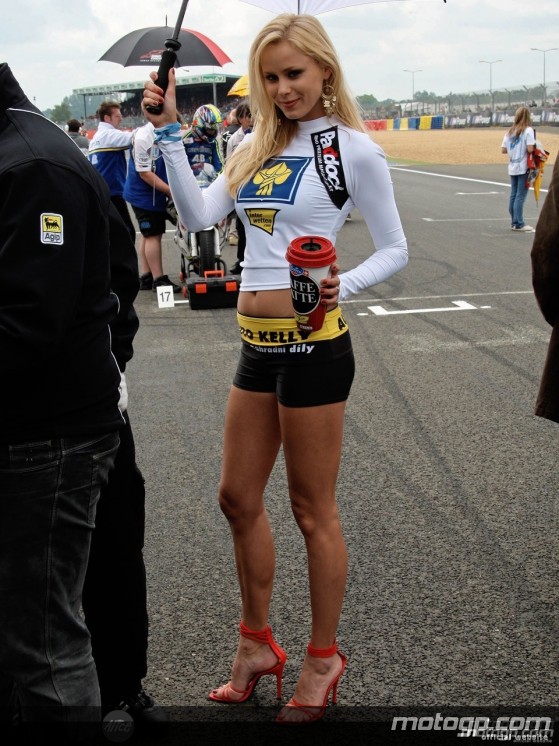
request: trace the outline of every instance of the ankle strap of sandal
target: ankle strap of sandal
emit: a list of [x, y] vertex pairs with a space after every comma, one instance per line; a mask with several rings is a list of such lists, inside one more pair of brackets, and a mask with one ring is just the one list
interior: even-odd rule
[[325, 658], [330, 657], [334, 655], [338, 652], [338, 647], [336, 639], [331, 647], [327, 648], [317, 648], [313, 646], [309, 643], [307, 649], [308, 654], [312, 657]]
[[268, 624], [263, 630], [255, 631], [247, 627], [241, 619], [239, 627], [241, 636], [246, 638], [263, 644], [267, 644], [271, 645], [273, 641], [271, 628]]

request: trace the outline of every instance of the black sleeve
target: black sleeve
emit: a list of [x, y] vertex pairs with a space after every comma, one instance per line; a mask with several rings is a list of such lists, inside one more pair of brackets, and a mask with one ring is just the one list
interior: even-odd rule
[[544, 317], [549, 324], [554, 325], [559, 319], [559, 169], [559, 158], [555, 164], [549, 190], [544, 202], [537, 224], [531, 254], [533, 286], [537, 301]]
[[[2, 229], [0, 240], [0, 377], [3, 391], [9, 391], [23, 370], [40, 370], [51, 361], [65, 339], [68, 331], [74, 321], [82, 290], [87, 251], [89, 202], [94, 197], [77, 174], [36, 158], [14, 169], [2, 177], [2, 197], [0, 201], [0, 222]], [[57, 242], [50, 242], [42, 225], [45, 213], [57, 215]], [[95, 240], [101, 240], [106, 227], [98, 224]]]
[[133, 357], [133, 340], [139, 326], [139, 321], [133, 305], [134, 301], [139, 290], [139, 277], [136, 251], [127, 228], [114, 205], [110, 202], [109, 213], [110, 255], [111, 269], [111, 289], [119, 298], [119, 311], [116, 317], [110, 324], [112, 340], [111, 344], [112, 350], [121, 371], [125, 371], [126, 363]]

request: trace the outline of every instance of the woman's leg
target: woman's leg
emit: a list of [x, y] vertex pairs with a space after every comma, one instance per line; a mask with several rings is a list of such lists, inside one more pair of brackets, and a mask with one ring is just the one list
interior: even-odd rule
[[525, 222], [523, 216], [523, 207], [527, 196], [528, 190], [526, 183], [526, 174], [516, 176], [516, 186], [514, 203], [513, 208], [513, 224], [519, 228], [524, 226]]
[[524, 206], [528, 193], [528, 187], [526, 183], [527, 176], [528, 175], [524, 174], [518, 177], [519, 181], [518, 184], [516, 200], [517, 206], [517, 218], [520, 222], [520, 227], [524, 226], [525, 222], [523, 214], [523, 210]]
[[516, 176], [510, 176], [510, 181], [511, 187], [509, 201], [509, 212], [511, 219], [512, 227], [518, 227], [515, 222], [514, 208], [516, 196], [518, 181]]
[[[280, 420], [292, 509], [306, 542], [312, 617], [311, 644], [317, 648], [329, 648], [334, 642], [344, 596], [347, 571], [347, 553], [342, 533], [335, 497], [335, 489], [341, 455], [345, 402], [321, 406], [301, 408], [280, 407]], [[322, 706], [328, 686], [342, 668], [341, 658], [336, 654], [328, 659], [306, 656], [294, 695], [296, 702], [317, 707]], [[308, 715], [293, 708], [285, 708], [279, 716], [283, 719], [308, 719]]]
[[[223, 463], [219, 497], [220, 506], [230, 525], [232, 533], [236, 563], [242, 601], [242, 619], [251, 630], [261, 630], [267, 625], [275, 562], [273, 539], [263, 500], [263, 493], [280, 446], [280, 432], [276, 394], [252, 392], [232, 387], [228, 402], [225, 421]], [[220, 696], [238, 700], [255, 672], [262, 671], [274, 665], [277, 659], [270, 646], [240, 637], [236, 658], [233, 664], [231, 682], [215, 691]]]

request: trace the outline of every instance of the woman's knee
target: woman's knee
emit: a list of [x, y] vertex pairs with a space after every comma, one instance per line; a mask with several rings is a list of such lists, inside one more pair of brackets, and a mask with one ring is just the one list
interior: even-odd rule
[[258, 519], [264, 511], [263, 501], [254, 499], [247, 495], [246, 491], [223, 483], [219, 486], [218, 497], [218, 501], [220, 509], [229, 522], [233, 524], [252, 523]]
[[293, 514], [300, 530], [305, 538], [309, 539], [321, 534], [341, 533], [341, 530], [337, 508], [334, 502], [327, 507], [322, 500], [319, 504], [309, 500], [302, 500], [292, 499], [291, 505]]

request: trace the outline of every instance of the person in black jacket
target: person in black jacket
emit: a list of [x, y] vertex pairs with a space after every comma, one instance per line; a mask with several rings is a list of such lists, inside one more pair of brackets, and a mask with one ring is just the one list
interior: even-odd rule
[[142, 687], [142, 680], [147, 673], [148, 626], [146, 572], [143, 555], [145, 519], [145, 495], [144, 478], [136, 463], [134, 437], [127, 409], [126, 365], [133, 358], [133, 342], [139, 323], [133, 304], [139, 289], [137, 279], [137, 256], [127, 228], [112, 204], [109, 214], [111, 265], [111, 288], [119, 297], [119, 314], [111, 323], [112, 350], [122, 375], [120, 407], [126, 422], [120, 433], [120, 444], [108, 482], [102, 489], [97, 511], [82, 601], [86, 624], [91, 634], [92, 650], [98, 676], [103, 712], [122, 710], [131, 715], [137, 725], [162, 725], [168, 720], [165, 712]]
[[103, 179], [59, 127], [44, 117], [24, 94], [6, 63], [0, 64], [0, 281], [0, 390], [3, 399], [0, 422], [0, 693], [15, 682], [23, 724], [41, 722], [31, 738], [34, 745], [50, 738], [52, 724], [59, 743], [81, 744], [93, 734], [87, 725], [100, 720], [100, 696], [88, 630], [79, 612], [97, 503], [119, 445], [118, 431], [126, 422], [119, 408], [121, 375], [112, 351], [109, 325], [117, 316], [118, 300], [110, 287], [109, 191]]
[[535, 414], [559, 424], [559, 295], [558, 291], [559, 285], [559, 160], [556, 160], [551, 179], [549, 189], [542, 207], [535, 231], [535, 235], [531, 251], [532, 281], [535, 297], [544, 319], [552, 328], [545, 361], [536, 402]]

